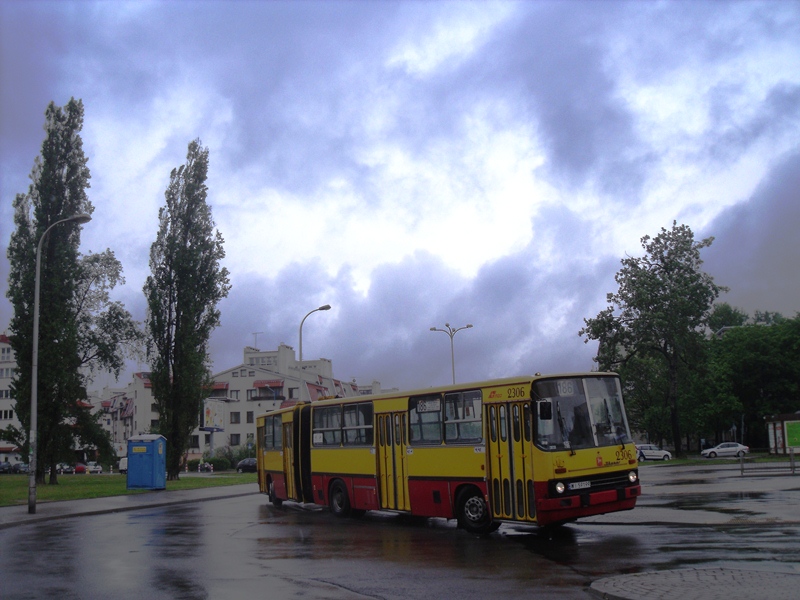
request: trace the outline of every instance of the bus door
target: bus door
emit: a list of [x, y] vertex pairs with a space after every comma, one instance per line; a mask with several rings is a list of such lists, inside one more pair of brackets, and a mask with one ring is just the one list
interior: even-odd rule
[[493, 517], [499, 519], [507, 519], [529, 521], [535, 521], [535, 506], [533, 481], [530, 402], [512, 402], [501, 404], [488, 404], [487, 425], [488, 429], [487, 450], [489, 454], [489, 472], [490, 480], [489, 491]]
[[382, 509], [401, 510], [410, 510], [406, 450], [407, 446], [406, 433], [406, 413], [402, 412], [378, 414], [378, 451], [377, 455], [380, 490], [380, 504]]
[[286, 492], [287, 499], [296, 499], [295, 458], [294, 454], [293, 433], [293, 422], [283, 423], [283, 468]]

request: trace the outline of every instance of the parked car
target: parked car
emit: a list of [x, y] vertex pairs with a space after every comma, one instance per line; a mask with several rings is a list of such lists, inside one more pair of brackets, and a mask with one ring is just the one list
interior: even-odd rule
[[237, 473], [250, 472], [257, 472], [257, 467], [256, 458], [246, 458], [240, 461], [237, 465]]
[[701, 451], [701, 455], [707, 458], [711, 458], [727, 456], [732, 456], [739, 457], [743, 456], [749, 452], [749, 447], [735, 442], [724, 442], [712, 448], [705, 449]]
[[66, 463], [59, 463], [56, 468], [58, 474], [72, 474], [76, 471], [73, 466]]
[[29, 473], [29, 465], [26, 463], [17, 463], [12, 466], [13, 473], [18, 474], [25, 474]]
[[119, 464], [118, 463], [119, 472], [123, 474], [127, 474], [128, 468], [128, 457], [124, 457], [120, 459]]
[[8, 474], [12, 473], [12, 466], [9, 462], [5, 461], [4, 462], [0, 462], [0, 473], [4, 473]]
[[92, 474], [102, 474], [103, 470], [101, 465], [94, 461], [89, 461], [86, 465], [86, 472]]
[[74, 468], [74, 474], [86, 474], [87, 472], [86, 465], [82, 463], [77, 463]]
[[671, 460], [672, 456], [669, 451], [663, 450], [656, 445], [652, 444], [642, 444], [636, 446], [638, 461], [651, 460]]

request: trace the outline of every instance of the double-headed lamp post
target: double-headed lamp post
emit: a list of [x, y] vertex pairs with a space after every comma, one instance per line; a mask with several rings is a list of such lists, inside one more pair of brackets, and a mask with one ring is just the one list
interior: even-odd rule
[[56, 226], [64, 223], [73, 222], [80, 224], [88, 223], [92, 217], [88, 214], [76, 214], [55, 222], [46, 229], [38, 242], [36, 254], [34, 301], [33, 328], [32, 355], [31, 395], [30, 418], [30, 429], [29, 440], [30, 444], [29, 461], [29, 485], [28, 508], [29, 514], [36, 514], [36, 485], [37, 451], [38, 401], [38, 352], [39, 330], [39, 311], [41, 268], [41, 256], [43, 244], [49, 233]]
[[445, 324], [446, 329], [442, 329], [434, 327], [430, 327], [430, 331], [437, 331], [445, 333], [450, 337], [451, 351], [451, 359], [452, 375], [453, 385], [456, 381], [455, 376], [454, 349], [453, 338], [456, 333], [461, 330], [471, 328], [474, 326], [472, 324], [468, 324], [464, 326], [456, 328], [451, 327], [449, 323]]
[[299, 331], [299, 362], [302, 362], [303, 358], [303, 353], [302, 332], [303, 324], [307, 317], [313, 313], [319, 311], [326, 311], [331, 309], [330, 305], [326, 304], [315, 309], [306, 314], [302, 320], [300, 324]]

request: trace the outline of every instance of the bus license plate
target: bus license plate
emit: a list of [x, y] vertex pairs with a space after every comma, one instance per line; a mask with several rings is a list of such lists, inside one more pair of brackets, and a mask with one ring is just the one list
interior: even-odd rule
[[588, 481], [582, 481], [580, 482], [576, 482], [568, 484], [568, 489], [570, 490], [574, 490], [590, 488], [592, 484]]

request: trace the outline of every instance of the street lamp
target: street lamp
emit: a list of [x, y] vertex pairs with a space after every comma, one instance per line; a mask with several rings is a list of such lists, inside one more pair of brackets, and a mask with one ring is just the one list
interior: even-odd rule
[[303, 359], [303, 355], [302, 332], [303, 324], [306, 318], [313, 313], [319, 311], [326, 311], [331, 309], [330, 305], [327, 304], [308, 312], [302, 320], [299, 329], [299, 360], [301, 363]]
[[30, 431], [29, 440], [30, 444], [29, 461], [29, 485], [28, 508], [29, 514], [36, 514], [36, 479], [37, 457], [38, 395], [38, 356], [39, 322], [40, 278], [41, 270], [41, 255], [43, 244], [49, 233], [54, 227], [60, 224], [71, 222], [82, 224], [89, 222], [92, 217], [88, 214], [76, 214], [51, 224], [44, 232], [37, 245], [36, 257], [34, 303], [33, 326], [31, 393], [30, 422]]
[[456, 333], [461, 330], [471, 328], [474, 326], [471, 324], [467, 324], [466, 326], [455, 328], [451, 327], [449, 323], [445, 324], [446, 329], [440, 329], [435, 327], [431, 327], [429, 331], [437, 331], [442, 332], [448, 334], [450, 338], [451, 348], [451, 357], [452, 375], [453, 385], [456, 381], [455, 376], [454, 349], [453, 338]]

